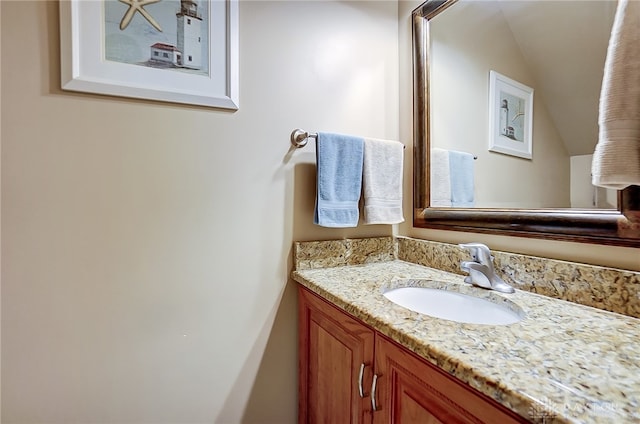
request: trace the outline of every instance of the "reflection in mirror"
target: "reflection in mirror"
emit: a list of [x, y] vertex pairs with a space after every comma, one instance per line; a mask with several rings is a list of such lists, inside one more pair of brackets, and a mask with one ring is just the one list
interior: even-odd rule
[[[593, 208], [616, 209], [617, 191], [594, 187], [591, 183], [591, 159], [598, 137], [597, 112], [606, 52], [616, 6], [615, 1], [478, 1], [460, 0], [431, 20], [429, 27], [431, 150], [431, 206], [452, 206], [488, 208]], [[451, 174], [443, 176], [442, 160], [434, 160], [434, 156], [444, 154], [435, 148], [459, 152], [467, 152], [479, 158], [468, 169], [450, 164]], [[466, 176], [469, 193], [462, 192], [465, 202], [442, 203], [442, 194], [448, 187], [442, 182], [450, 180], [453, 197], [460, 196], [460, 183]], [[503, 84], [490, 91], [490, 74], [492, 70], [516, 83]], [[518, 83], [532, 89], [533, 113], [527, 113], [524, 100], [528, 93], [518, 89]], [[489, 151], [493, 142], [513, 146], [510, 153]], [[533, 135], [528, 140], [521, 130], [530, 123]], [[520, 157], [528, 145], [532, 148], [531, 160]], [[489, 132], [494, 121], [494, 133]], [[492, 94], [496, 100], [490, 104]]]
[[[609, 191], [591, 186], [590, 165], [598, 135], [597, 116], [604, 61], [616, 5], [615, 1], [506, 1], [428, 0], [413, 11], [414, 127], [414, 227], [640, 247], [640, 186], [631, 186], [621, 191]], [[463, 172], [452, 172], [451, 161], [466, 164]], [[443, 203], [431, 202], [434, 194]], [[525, 137], [530, 126], [532, 138]], [[448, 158], [449, 166], [443, 165], [444, 157]], [[497, 75], [492, 85], [491, 74]]]

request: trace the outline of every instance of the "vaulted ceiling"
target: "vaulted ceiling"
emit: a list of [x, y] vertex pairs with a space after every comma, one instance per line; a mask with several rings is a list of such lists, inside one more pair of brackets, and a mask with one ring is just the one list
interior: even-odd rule
[[535, 101], [544, 101], [570, 156], [593, 153], [598, 133], [598, 106], [607, 46], [616, 9], [616, 1], [523, 1], [503, 0], [496, 3], [502, 11], [536, 82]]

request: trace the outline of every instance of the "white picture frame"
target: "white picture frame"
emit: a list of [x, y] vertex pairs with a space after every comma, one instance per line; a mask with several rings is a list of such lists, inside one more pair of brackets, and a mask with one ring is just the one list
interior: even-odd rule
[[533, 99], [534, 89], [505, 76], [491, 69], [489, 88], [489, 151], [505, 154], [527, 159], [532, 159], [532, 153]]
[[[204, 6], [196, 18], [201, 26], [206, 42], [200, 49], [202, 54], [200, 67], [196, 69], [189, 68], [177, 47], [159, 43], [176, 51], [174, 63], [165, 67], [151, 66], [152, 61], [128, 63], [123, 60], [108, 58], [110, 44], [122, 39], [134, 40], [140, 44], [148, 40], [125, 35], [124, 31], [145, 25], [144, 35], [153, 36], [154, 31], [165, 40], [178, 37], [179, 41], [180, 26], [168, 19], [180, 19], [174, 10], [173, 17], [166, 10], [168, 3], [176, 4], [180, 13], [181, 0], [163, 0], [162, 9], [153, 9], [162, 3], [155, 1], [143, 2], [144, 12], [136, 11], [127, 18], [127, 4], [113, 0], [60, 0], [61, 84], [63, 90], [194, 105], [235, 110], [239, 108], [238, 0], [200, 0], [194, 4]], [[122, 17], [115, 24], [108, 18], [115, 13], [121, 13]], [[182, 46], [186, 51], [188, 44], [183, 35]], [[153, 54], [153, 46], [149, 46], [147, 54]], [[158, 22], [169, 22], [160, 29]], [[124, 32], [115, 35], [121, 38], [110, 37], [119, 30]], [[132, 1], [133, 6], [140, 4]], [[123, 47], [120, 51], [129, 51]], [[144, 48], [136, 50], [144, 52]]]

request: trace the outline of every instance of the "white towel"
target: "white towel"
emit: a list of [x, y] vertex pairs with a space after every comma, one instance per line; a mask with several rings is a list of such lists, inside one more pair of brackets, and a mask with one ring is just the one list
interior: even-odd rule
[[594, 153], [592, 165], [592, 183], [597, 186], [621, 190], [630, 185], [640, 185], [640, 1], [619, 0], [607, 53], [599, 109], [599, 140]]
[[395, 224], [403, 222], [402, 197], [403, 165], [404, 146], [401, 142], [365, 138], [364, 143], [363, 176], [364, 206], [364, 224]]
[[475, 189], [474, 178], [474, 156], [469, 153], [450, 150], [449, 155], [451, 186], [451, 207], [471, 208], [475, 206], [474, 193]]
[[431, 151], [430, 176], [430, 207], [452, 207], [451, 196], [451, 181], [450, 174], [449, 151], [444, 149], [434, 148]]

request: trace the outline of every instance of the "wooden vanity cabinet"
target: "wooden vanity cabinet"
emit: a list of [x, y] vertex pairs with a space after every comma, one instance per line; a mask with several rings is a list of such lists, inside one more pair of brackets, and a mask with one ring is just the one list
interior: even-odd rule
[[299, 298], [299, 423], [347, 423], [358, 424], [371, 423], [370, 402], [368, 390], [371, 386], [374, 355], [374, 331], [307, 290], [300, 287]]
[[373, 424], [402, 423], [498, 423], [502, 424], [513, 423], [527, 423], [528, 421], [430, 363], [419, 357], [410, 351], [381, 335], [376, 335], [375, 350], [375, 374], [377, 375], [376, 400], [381, 406], [373, 415]]
[[301, 286], [299, 292], [299, 423], [433, 424], [438, 423], [452, 424], [457, 423], [524, 423], [528, 421], [401, 346]]

